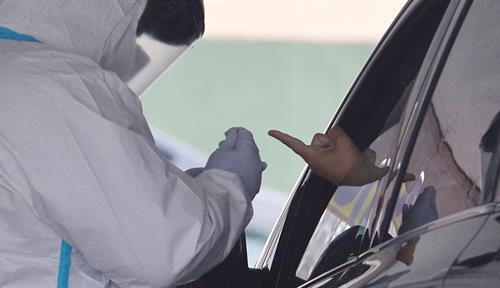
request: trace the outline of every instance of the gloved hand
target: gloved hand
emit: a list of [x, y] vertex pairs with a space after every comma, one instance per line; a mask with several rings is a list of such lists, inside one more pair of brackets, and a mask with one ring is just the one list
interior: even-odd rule
[[398, 231], [398, 234], [402, 234], [410, 230], [414, 229], [439, 218], [436, 206], [436, 192], [434, 186], [430, 186], [425, 188], [423, 192], [418, 196], [415, 202], [412, 206], [404, 205], [402, 213], [403, 211], [402, 223]]
[[259, 151], [254, 141], [252, 134], [247, 130], [243, 128], [232, 128], [225, 132], [226, 139], [219, 143], [219, 147], [209, 158], [205, 168], [208, 169], [220, 169], [238, 174], [242, 179], [245, 191], [249, 195], [252, 200], [259, 191], [263, 171], [266, 167], [266, 164], [262, 162], [259, 155]]

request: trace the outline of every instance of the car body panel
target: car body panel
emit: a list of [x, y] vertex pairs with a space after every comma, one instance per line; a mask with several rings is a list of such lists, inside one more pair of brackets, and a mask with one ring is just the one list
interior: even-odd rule
[[[451, 267], [457, 265], [457, 259], [465, 257], [464, 249], [475, 249], [472, 257], [482, 254], [495, 252], [500, 246], [500, 230], [494, 230], [500, 225], [497, 213], [498, 205], [494, 203], [477, 207], [443, 218], [402, 235], [392, 240], [374, 247], [360, 256], [359, 261], [349, 263], [325, 274], [305, 284], [300, 287], [394, 287], [411, 285], [411, 287], [441, 287], [446, 276]], [[474, 240], [479, 237], [478, 243], [472, 248]], [[478, 251], [477, 246], [481, 246], [485, 249]], [[485, 229], [489, 233], [480, 236]], [[484, 242], [490, 245], [480, 245]]]
[[446, 276], [444, 283], [444, 287], [469, 287], [473, 286], [486, 287], [499, 287], [500, 277], [500, 203], [494, 207], [495, 213], [490, 214], [479, 232], [454, 262], [449, 272]]

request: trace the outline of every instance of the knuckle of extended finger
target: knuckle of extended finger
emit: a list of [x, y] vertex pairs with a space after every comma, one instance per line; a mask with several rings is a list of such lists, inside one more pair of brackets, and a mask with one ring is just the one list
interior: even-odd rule
[[319, 138], [323, 136], [324, 134], [317, 132], [319, 133], [315, 133], [313, 137], [314, 138]]

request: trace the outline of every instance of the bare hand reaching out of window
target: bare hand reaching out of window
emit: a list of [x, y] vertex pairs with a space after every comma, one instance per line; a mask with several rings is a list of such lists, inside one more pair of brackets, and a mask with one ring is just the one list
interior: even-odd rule
[[334, 127], [326, 134], [319, 133], [315, 134], [310, 145], [307, 145], [299, 139], [279, 131], [273, 130], [269, 131], [269, 135], [280, 141], [291, 149], [305, 160], [310, 166], [313, 172], [337, 185], [361, 186], [379, 179], [383, 177], [388, 171], [388, 167], [380, 168], [375, 165], [376, 154], [373, 150], [368, 149], [363, 152], [360, 151], [350, 137], [339, 127]]

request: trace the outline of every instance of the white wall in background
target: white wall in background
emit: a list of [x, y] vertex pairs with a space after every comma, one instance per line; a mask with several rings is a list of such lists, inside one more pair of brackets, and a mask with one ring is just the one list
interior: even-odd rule
[[206, 16], [206, 39], [233, 39], [256, 40], [286, 41], [341, 42], [377, 42], [401, 9], [406, 1], [402, 0], [205, 0]]

